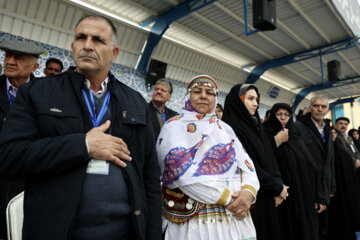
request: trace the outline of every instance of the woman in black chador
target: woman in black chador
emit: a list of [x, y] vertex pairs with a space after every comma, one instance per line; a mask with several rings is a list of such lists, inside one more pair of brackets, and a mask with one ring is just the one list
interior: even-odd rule
[[246, 151], [254, 163], [255, 167], [260, 183], [260, 188], [254, 208], [250, 211], [255, 225], [258, 240], [282, 240], [280, 220], [279, 222], [279, 214], [277, 206], [281, 204], [287, 198], [287, 186], [284, 186], [276, 162], [271, 144], [262, 127], [257, 109], [259, 102], [259, 94], [258, 90], [254, 85], [244, 84], [239, 84], [234, 86], [226, 97], [224, 109], [223, 120], [231, 126], [244, 147]]
[[[316, 166], [301, 136], [297, 134], [292, 117], [292, 112], [290, 106], [284, 103], [278, 103], [273, 106], [271, 110], [269, 119], [264, 124], [265, 131], [271, 141], [273, 139], [273, 147], [275, 151], [275, 156], [285, 185], [289, 186], [289, 195], [286, 202], [280, 206], [281, 219], [281, 223], [283, 227], [283, 237], [287, 240], [317, 240], [319, 236], [318, 231], [318, 217], [315, 209], [316, 183]], [[281, 141], [281, 134], [285, 134], [288, 136], [287, 141]]]

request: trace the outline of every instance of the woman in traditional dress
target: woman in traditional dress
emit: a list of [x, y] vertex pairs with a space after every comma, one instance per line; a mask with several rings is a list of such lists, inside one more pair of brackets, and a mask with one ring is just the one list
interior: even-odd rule
[[[284, 184], [289, 186], [289, 196], [286, 201], [280, 207], [281, 217], [281, 221], [283, 228], [283, 238], [289, 240], [302, 240], [307, 239], [316, 240], [319, 238], [318, 219], [315, 208], [316, 190], [316, 176], [317, 172], [316, 165], [303, 140], [300, 135], [296, 132], [295, 126], [293, 121], [291, 108], [288, 104], [282, 103], [278, 103], [272, 107], [269, 118], [264, 124], [265, 131], [268, 135], [276, 144], [273, 146], [277, 163], [281, 173]], [[282, 141], [281, 135], [285, 133], [288, 137], [288, 141]]]
[[254, 166], [252, 161], [244, 151], [242, 146], [232, 129], [226, 124], [217, 118], [215, 114], [215, 107], [217, 103], [217, 85], [214, 79], [204, 74], [193, 78], [189, 84], [184, 106], [179, 115], [169, 119], [162, 129], [157, 142], [158, 157], [162, 173], [163, 193], [162, 199], [163, 217], [163, 234], [165, 240], [179, 240], [192, 239], [216, 240], [220, 239], [229, 240], [251, 240], [256, 239], [256, 233], [249, 210], [251, 205], [255, 200], [259, 185]]
[[250, 157], [253, 160], [260, 183], [260, 188], [255, 206], [251, 211], [251, 213], [255, 226], [258, 240], [281, 240], [282, 236], [278, 210], [276, 207], [286, 200], [288, 187], [284, 185], [276, 163], [271, 143], [264, 131], [257, 110], [259, 102], [259, 94], [258, 90], [254, 85], [244, 84], [239, 84], [234, 86], [226, 97], [225, 102], [223, 120], [231, 126]]

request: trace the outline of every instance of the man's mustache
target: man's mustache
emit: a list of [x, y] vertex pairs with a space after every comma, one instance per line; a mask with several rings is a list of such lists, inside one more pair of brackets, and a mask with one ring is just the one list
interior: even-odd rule
[[90, 52], [81, 52], [81, 54], [80, 52], [78, 56], [79, 58], [84, 57], [88, 57], [93, 59], [98, 60], [97, 56], [94, 54]]

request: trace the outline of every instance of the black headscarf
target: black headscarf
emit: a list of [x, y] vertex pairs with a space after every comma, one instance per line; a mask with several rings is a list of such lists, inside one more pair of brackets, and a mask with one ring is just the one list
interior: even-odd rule
[[[288, 129], [289, 139], [288, 141], [282, 144], [282, 146], [284, 146], [292, 148], [292, 151], [296, 152], [300, 150], [305, 145], [300, 135], [297, 131], [292, 117], [292, 111], [291, 106], [285, 103], [276, 103], [271, 109], [270, 115], [268, 121], [264, 122], [264, 126], [266, 134], [270, 137], [274, 137], [279, 131], [283, 129], [282, 125], [275, 115], [278, 110], [280, 109], [284, 109], [288, 111], [290, 115], [290, 117], [285, 127], [286, 128]], [[306, 158], [307, 158], [312, 161], [311, 162], [312, 166], [315, 168], [316, 165], [315, 162], [311, 156], [311, 154], [308, 154], [308, 150], [307, 149], [300, 151], [303, 152], [298, 154], [304, 155], [303, 151], [306, 151]]]
[[260, 191], [265, 192], [273, 196], [278, 196], [281, 192], [283, 187], [281, 177], [276, 164], [274, 154], [272, 147], [272, 142], [267, 137], [260, 122], [261, 121], [257, 110], [252, 117], [243, 102], [241, 101], [240, 96], [244, 94], [250, 89], [254, 89], [259, 97], [258, 89], [253, 85], [245, 85], [239, 84], [234, 86], [226, 97], [225, 101], [223, 118], [222, 120], [231, 126], [244, 147], [249, 156], [253, 160], [260, 183]]
[[267, 132], [272, 132], [270, 133], [274, 136], [281, 130], [283, 129], [282, 125], [278, 119], [277, 118], [275, 114], [280, 108], [288, 111], [290, 115], [290, 118], [288, 122], [285, 127], [286, 128], [289, 130], [289, 135], [294, 133], [294, 123], [292, 119], [292, 112], [291, 108], [288, 104], [284, 103], [277, 103], [272, 107], [270, 111], [270, 115], [268, 119], [264, 124], [264, 128], [265, 127]]
[[355, 131], [360, 132], [356, 129], [352, 129], [348, 131], [348, 135], [352, 138], [358, 150], [360, 151], [360, 139], [358, 140], [356, 140], [353, 136], [353, 134]]

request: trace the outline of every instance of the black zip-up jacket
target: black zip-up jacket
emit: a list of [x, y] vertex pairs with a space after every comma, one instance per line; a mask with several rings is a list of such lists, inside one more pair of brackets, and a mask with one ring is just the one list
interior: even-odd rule
[[[6, 209], [7, 205], [11, 199], [23, 191], [25, 187], [25, 182], [21, 180], [19, 181], [12, 181], [0, 180], [0, 239], [7, 239], [6, 216]], [[5, 119], [9, 109], [8, 102], [6, 79], [7, 78], [5, 75], [1, 75], [0, 78], [0, 131], [4, 120]], [[34, 80], [35, 77], [32, 73], [30, 76], [30, 81]]]
[[[21, 86], [17, 93], [17, 97], [7, 116], [6, 120], [0, 133], [0, 177], [10, 179], [26, 179], [24, 206], [24, 216], [23, 239], [67, 239], [72, 226], [74, 217], [78, 208], [87, 166], [90, 159], [85, 142], [86, 133], [92, 128], [90, 117], [81, 93], [85, 77], [71, 69], [55, 77], [37, 79]], [[111, 93], [110, 105], [112, 116], [112, 135], [122, 138], [128, 146], [132, 159], [123, 170], [126, 183], [128, 184], [134, 229], [139, 240], [150, 239], [161, 239], [161, 218], [159, 168], [154, 147], [155, 141], [146, 102], [140, 94], [121, 83], [109, 73], [109, 79], [108, 88]]]
[[312, 114], [308, 113], [299, 119], [295, 124], [307, 147], [317, 165], [318, 169], [317, 184], [317, 202], [323, 204], [330, 205], [330, 195], [334, 195], [336, 188], [335, 178], [334, 155], [334, 143], [332, 139], [332, 134], [331, 129], [328, 122], [325, 120], [324, 134], [325, 132], [325, 143], [323, 142], [320, 134], [317, 128], [314, 123], [311, 119], [311, 115]]

